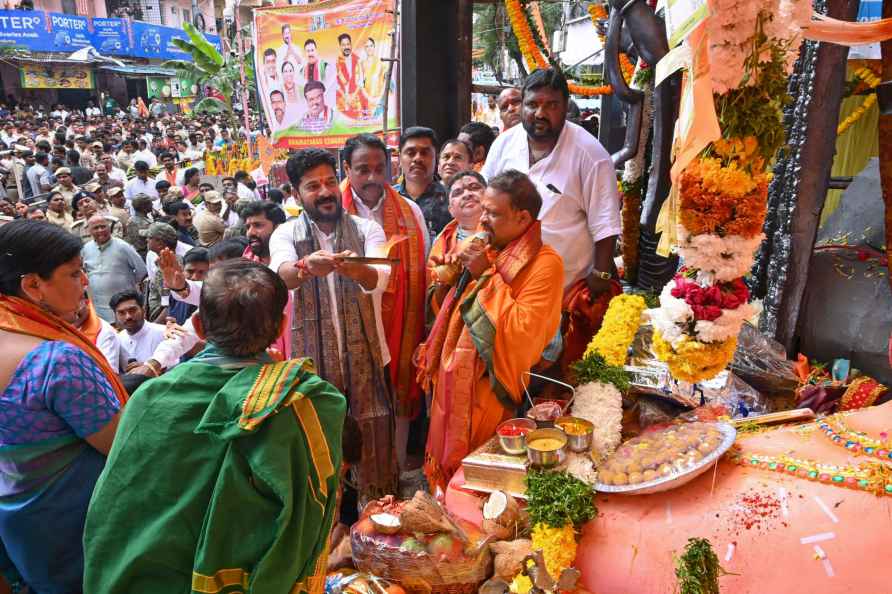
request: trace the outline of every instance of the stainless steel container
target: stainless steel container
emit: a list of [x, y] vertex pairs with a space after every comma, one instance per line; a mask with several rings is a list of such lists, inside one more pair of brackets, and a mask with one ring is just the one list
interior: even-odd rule
[[[593, 424], [587, 420], [576, 417], [568, 416], [564, 416], [555, 420], [555, 427], [563, 430], [567, 437], [568, 446], [571, 451], [578, 453], [588, 452], [591, 448], [593, 436]], [[566, 431], [565, 426], [572, 425], [582, 430], [582, 434], [576, 434], [576, 431]]]
[[[528, 460], [532, 466], [542, 468], [552, 467], [560, 464], [564, 462], [566, 458], [567, 442], [567, 435], [562, 431], [555, 428], [546, 428], [533, 431], [527, 435], [526, 443]], [[536, 440], [544, 438], [554, 439], [559, 441], [561, 445], [554, 449], [537, 448], [535, 444]]]
[[523, 455], [526, 451], [526, 434], [522, 434], [515, 436], [503, 436], [500, 432], [503, 427], [510, 425], [526, 428], [528, 433], [536, 429], [536, 423], [528, 419], [522, 418], [514, 418], [504, 422], [499, 425], [496, 432], [500, 446], [505, 453], [512, 455]]

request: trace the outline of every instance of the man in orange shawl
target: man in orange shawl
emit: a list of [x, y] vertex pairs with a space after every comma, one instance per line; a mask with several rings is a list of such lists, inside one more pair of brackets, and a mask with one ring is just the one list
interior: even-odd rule
[[454, 217], [437, 237], [432, 246], [428, 257], [427, 268], [427, 276], [429, 315], [436, 316], [448, 289], [454, 283], [456, 275], [460, 273], [462, 267], [457, 255], [464, 240], [471, 237], [477, 229], [482, 212], [481, 202], [486, 186], [486, 181], [477, 171], [465, 170], [458, 172], [448, 180], [446, 190], [449, 201], [449, 212]]
[[384, 228], [391, 254], [400, 261], [392, 266], [389, 284], [382, 297], [382, 320], [391, 358], [389, 373], [396, 415], [396, 449], [399, 466], [404, 471], [409, 424], [419, 411], [421, 391], [415, 379], [416, 371], [411, 357], [423, 337], [424, 327], [425, 269], [425, 257], [429, 240], [423, 214], [415, 203], [401, 196], [386, 181], [387, 154], [385, 145], [377, 136], [362, 133], [347, 140], [343, 153], [347, 177], [341, 191], [344, 209], [350, 214], [375, 221]]
[[450, 477], [459, 467], [462, 459], [493, 436], [499, 423], [514, 416], [523, 396], [522, 376], [538, 362], [557, 334], [560, 323], [563, 270], [562, 260], [555, 250], [542, 243], [540, 223], [536, 220], [541, 206], [541, 197], [527, 175], [510, 169], [490, 180], [484, 196], [480, 228], [491, 235], [488, 247], [477, 241], [468, 242], [461, 250], [460, 257], [471, 280], [465, 284], [462, 280], [448, 293], [428, 338], [418, 350], [416, 358], [422, 387], [433, 389], [430, 426], [426, 450], [425, 473], [432, 489], [444, 489]]

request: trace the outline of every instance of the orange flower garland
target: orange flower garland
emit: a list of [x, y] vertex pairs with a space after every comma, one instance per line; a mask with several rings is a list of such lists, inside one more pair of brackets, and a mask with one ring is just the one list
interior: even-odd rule
[[[693, 162], [685, 169], [680, 178], [679, 193], [680, 200], [679, 221], [689, 233], [694, 235], [710, 233], [722, 236], [735, 235], [750, 237], [761, 232], [767, 210], [768, 175], [759, 175], [752, 177], [744, 171], [735, 167], [723, 167], [717, 158], [701, 158]], [[731, 188], [746, 188], [743, 195]]]
[[[505, 0], [506, 11], [514, 33], [523, 56], [528, 65], [543, 69], [549, 67], [549, 63], [536, 46], [533, 38], [533, 34], [526, 19], [520, 0]], [[595, 96], [613, 93], [610, 85], [593, 86], [581, 85], [569, 82], [568, 86], [571, 93], [583, 96]]]

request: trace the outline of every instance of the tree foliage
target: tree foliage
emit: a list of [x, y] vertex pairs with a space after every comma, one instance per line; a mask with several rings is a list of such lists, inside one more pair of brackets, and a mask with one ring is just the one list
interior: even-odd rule
[[[180, 49], [190, 54], [192, 60], [168, 60], [162, 66], [175, 70], [184, 77], [195, 81], [203, 89], [210, 87], [222, 95], [224, 100], [214, 97], [204, 97], [193, 108], [198, 112], [213, 112], [226, 114], [230, 119], [234, 119], [233, 100], [237, 89], [241, 88], [240, 60], [234, 51], [224, 54], [219, 51], [192, 24], [184, 23], [183, 28], [190, 40], [172, 39], [173, 43]], [[243, 92], [255, 91], [253, 57], [252, 53], [245, 55], [244, 67], [247, 88]]]
[[[496, 79], [502, 82], [507, 75], [502, 60], [503, 51], [507, 51], [511, 60], [516, 63], [521, 74], [525, 76], [527, 72], [516, 38], [513, 33], [503, 4], [498, 2], [490, 4], [479, 4], [474, 6], [474, 46], [480, 57], [475, 61], [480, 65], [486, 65], [494, 72]], [[562, 14], [562, 2], [539, 1], [539, 5], [549, 43], [553, 38], [553, 32], [561, 28]]]

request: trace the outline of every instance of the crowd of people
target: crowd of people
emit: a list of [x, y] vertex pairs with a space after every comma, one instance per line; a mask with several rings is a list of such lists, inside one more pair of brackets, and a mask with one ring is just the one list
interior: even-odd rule
[[220, 181], [220, 187], [197, 167], [201, 149], [232, 141], [229, 131], [217, 121], [171, 117], [123, 122], [91, 119], [10, 123], [0, 137], [10, 140], [9, 168], [20, 167], [21, 199], [0, 203], [11, 220], [0, 228], [0, 482], [0, 568], [10, 583], [27, 585], [33, 592], [147, 593], [173, 591], [320, 592], [328, 555], [363, 503], [417, 483], [420, 472], [409, 453], [410, 438], [426, 434], [423, 474], [432, 492], [442, 492], [464, 457], [491, 437], [501, 421], [518, 415], [530, 369], [559, 378], [591, 338], [577, 329], [597, 325], [611, 296], [620, 293], [612, 260], [621, 223], [615, 171], [608, 154], [592, 135], [568, 120], [569, 89], [559, 70], [533, 71], [521, 89], [507, 89], [498, 98], [503, 130], [471, 121], [456, 138], [440, 142], [432, 129], [416, 125], [402, 130], [396, 168], [380, 137], [364, 134], [350, 138], [340, 152], [344, 174], [332, 151], [299, 149], [287, 161], [288, 184], [261, 192], [246, 171]]

